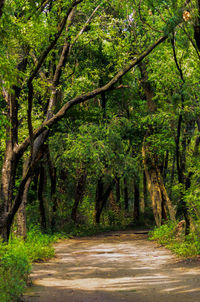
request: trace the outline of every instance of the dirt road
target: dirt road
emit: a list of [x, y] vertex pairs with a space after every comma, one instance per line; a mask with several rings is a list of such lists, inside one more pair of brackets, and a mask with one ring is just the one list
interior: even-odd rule
[[200, 302], [200, 262], [196, 261], [185, 261], [178, 259], [165, 249], [147, 240], [146, 235], [140, 234], [133, 234], [133, 231], [112, 233], [91, 237], [67, 240], [57, 244], [56, 249], [57, 257], [49, 262], [34, 265], [32, 274], [33, 286], [25, 293], [24, 300], [28, 302], [138, 302]]

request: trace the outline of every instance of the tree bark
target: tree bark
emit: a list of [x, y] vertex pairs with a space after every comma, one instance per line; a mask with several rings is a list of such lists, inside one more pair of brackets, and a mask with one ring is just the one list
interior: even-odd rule
[[5, 0], [4, 2], [4, 0], [0, 0], [0, 18], [2, 16], [2, 12]]
[[147, 190], [147, 184], [145, 170], [143, 173], [143, 189], [144, 203], [144, 204], [145, 209], [148, 205], [148, 201]]
[[28, 193], [29, 189], [32, 179], [31, 177], [30, 177], [27, 182], [25, 186], [22, 198], [22, 200], [21, 204], [17, 213], [17, 235], [23, 238], [24, 239], [26, 239], [27, 235], [27, 228], [26, 211], [26, 206], [28, 201], [27, 196], [28, 198]]
[[161, 226], [162, 222], [162, 218], [166, 218], [167, 216], [167, 209], [171, 220], [175, 220], [175, 212], [168, 196], [164, 185], [163, 182], [161, 174], [159, 170], [155, 165], [155, 163], [151, 162], [152, 163], [148, 164], [148, 154], [147, 147], [143, 143], [142, 152], [144, 168], [146, 176], [148, 189], [151, 197], [153, 211], [155, 219], [156, 224], [158, 227]]
[[98, 180], [96, 192], [95, 209], [95, 223], [98, 224], [100, 223], [100, 219], [102, 211], [106, 204], [108, 198], [113, 187], [115, 183], [115, 180], [114, 180], [108, 185], [107, 189], [104, 190], [104, 186], [102, 178], [101, 178]]
[[116, 177], [116, 202], [119, 208], [121, 207], [120, 202], [121, 195], [120, 192], [120, 178], [118, 177]]
[[75, 192], [75, 199], [72, 210], [71, 214], [71, 218], [74, 222], [75, 224], [77, 221], [77, 212], [79, 204], [83, 201], [84, 196], [85, 188], [86, 183], [87, 175], [85, 171], [78, 170], [77, 173], [77, 182]]
[[[147, 186], [150, 194], [155, 221], [157, 226], [161, 226], [162, 219], [167, 217], [167, 207], [169, 213], [170, 219], [175, 220], [175, 215], [171, 201], [170, 201], [165, 188], [160, 170], [159, 171], [157, 161], [158, 163], [157, 155], [152, 153], [150, 150], [150, 142], [147, 144], [144, 139], [142, 150], [144, 169], [147, 181]], [[139, 66], [140, 68], [142, 80], [141, 82], [147, 102], [147, 106], [150, 114], [154, 114], [157, 110], [157, 107], [153, 99], [154, 93], [151, 83], [149, 81], [145, 63], [142, 62]], [[150, 126], [146, 134], [147, 138], [152, 132]]]
[[39, 205], [40, 215], [41, 227], [44, 232], [46, 231], [47, 227], [46, 217], [45, 202], [43, 196], [44, 187], [45, 183], [45, 170], [42, 164], [41, 163], [40, 170], [40, 175], [38, 189], [38, 195]]
[[129, 209], [129, 205], [128, 200], [129, 202], [128, 190], [127, 179], [125, 176], [124, 181], [124, 204], [125, 210], [127, 213]]
[[52, 208], [51, 226], [51, 230], [54, 231], [55, 231], [56, 223], [56, 219], [57, 203], [56, 194], [57, 176], [56, 169], [53, 164], [50, 157], [49, 150], [48, 148], [47, 155], [47, 162], [49, 170], [49, 174], [51, 183], [51, 200], [53, 205]]
[[140, 198], [139, 181], [139, 177], [137, 180], [135, 177], [134, 182], [134, 214], [133, 212], [134, 222], [137, 224], [139, 222], [140, 218]]

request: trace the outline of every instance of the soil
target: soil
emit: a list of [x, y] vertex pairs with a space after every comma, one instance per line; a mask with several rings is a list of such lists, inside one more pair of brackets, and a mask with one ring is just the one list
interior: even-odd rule
[[31, 277], [33, 284], [27, 291], [24, 296], [24, 301], [31, 302], [125, 302], [200, 302], [200, 261], [196, 260], [183, 260], [176, 257], [169, 251], [153, 242], [147, 240], [147, 235], [143, 232], [125, 231], [127, 232], [113, 232], [96, 236], [73, 239], [63, 241], [55, 245], [56, 253], [56, 257], [45, 263], [34, 264]]

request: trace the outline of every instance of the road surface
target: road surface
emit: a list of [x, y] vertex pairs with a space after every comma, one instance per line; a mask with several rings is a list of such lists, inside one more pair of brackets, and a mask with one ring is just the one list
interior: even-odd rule
[[181, 260], [177, 258], [169, 251], [153, 242], [147, 240], [147, 235], [143, 234], [134, 234], [134, 231], [125, 231], [123, 232], [116, 232], [89, 237], [66, 240], [55, 245], [56, 253], [56, 258], [52, 259], [48, 262], [44, 263], [35, 264], [31, 275], [33, 286], [28, 289], [24, 296], [24, 301], [29, 302], [140, 302], [200, 302], [200, 261]]

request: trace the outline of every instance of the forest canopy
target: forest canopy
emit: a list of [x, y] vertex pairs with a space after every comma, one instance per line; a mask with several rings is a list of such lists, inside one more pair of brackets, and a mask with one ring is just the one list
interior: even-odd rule
[[200, 21], [200, 0], [173, 1], [139, 0], [134, 1], [44, 0], [39, 1], [9, 0], [0, 2], [0, 157], [1, 179], [0, 210], [0, 235], [6, 242], [14, 229], [21, 236], [26, 237], [26, 230], [32, 225], [39, 224], [43, 232], [61, 230], [70, 224], [121, 224], [132, 223], [155, 224], [159, 226], [168, 220], [185, 220], [185, 234], [193, 230], [199, 233], [200, 203], [199, 177], [200, 109], [199, 97]]

